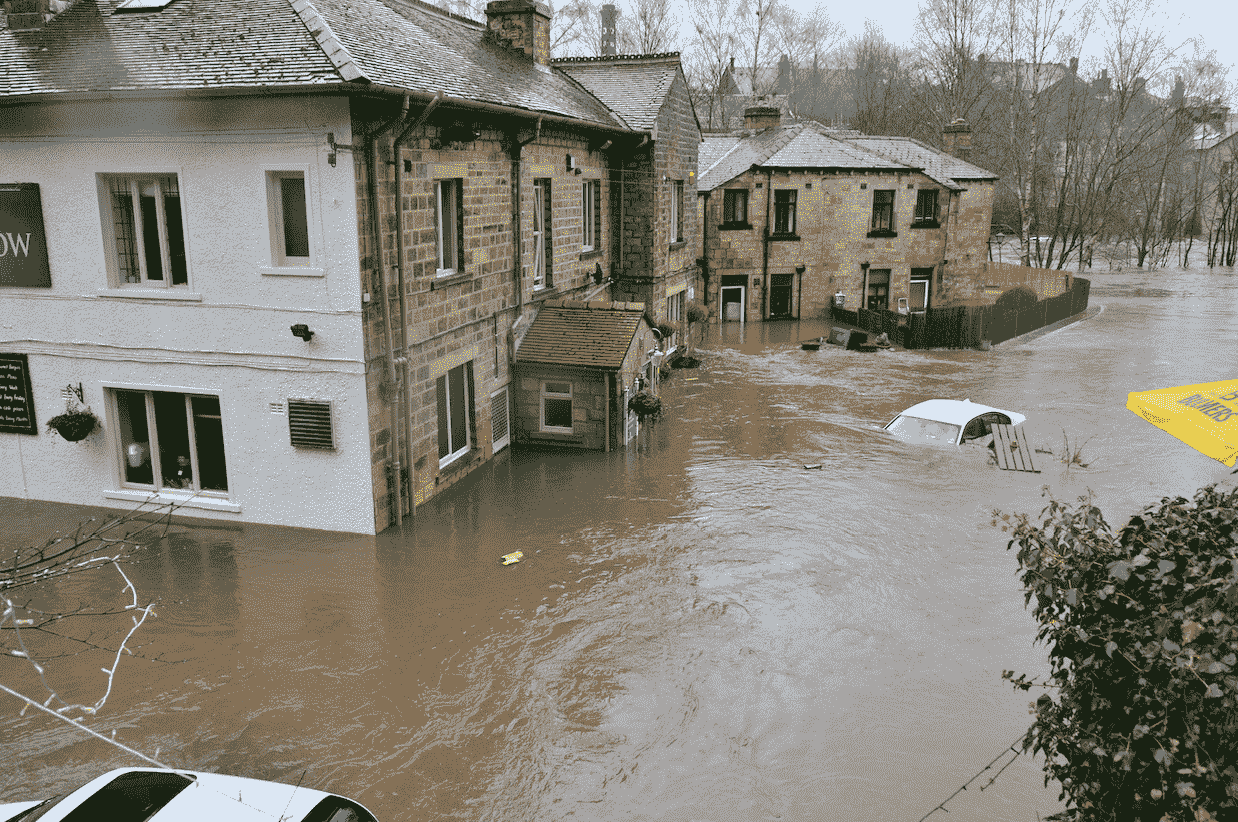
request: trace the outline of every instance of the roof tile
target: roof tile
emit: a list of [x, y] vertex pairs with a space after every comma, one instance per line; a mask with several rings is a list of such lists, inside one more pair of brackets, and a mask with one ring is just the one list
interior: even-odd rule
[[516, 353], [516, 363], [542, 363], [611, 370], [620, 368], [643, 318], [644, 305], [640, 303], [564, 300], [547, 300], [543, 304]]

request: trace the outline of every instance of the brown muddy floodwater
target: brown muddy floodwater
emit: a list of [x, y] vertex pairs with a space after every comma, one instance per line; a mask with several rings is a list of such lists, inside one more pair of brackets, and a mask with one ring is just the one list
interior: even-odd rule
[[[629, 452], [598, 454], [516, 452], [418, 511], [415, 522], [372, 538], [273, 528], [178, 526], [128, 567], [142, 598], [159, 601], [158, 618], [142, 629], [143, 653], [184, 662], [124, 659], [112, 699], [90, 725], [173, 765], [296, 782], [353, 795], [386, 820], [615, 820], [700, 821], [919, 819], [1023, 733], [1029, 698], [1000, 679], [1003, 668], [1042, 674], [1046, 666], [1002, 533], [990, 525], [991, 509], [1039, 512], [1043, 484], [1065, 500], [1091, 489], [1115, 524], [1145, 504], [1231, 478], [1227, 470], [1125, 410], [1127, 392], [1234, 377], [1238, 282], [1232, 273], [1171, 272], [1092, 275], [1098, 317], [1032, 341], [979, 351], [803, 352], [794, 341], [826, 332], [810, 322], [711, 328], [702, 369], [676, 372], [664, 387], [668, 414]], [[1070, 470], [1046, 455], [1043, 474], [1000, 472], [981, 450], [908, 447], [879, 431], [898, 410], [930, 397], [964, 398], [1026, 413], [1032, 445], [1061, 451], [1064, 433], [1092, 465]], [[0, 800], [46, 795], [132, 759], [5, 698], [0, 703]], [[949, 803], [950, 820], [1035, 820], [1058, 807], [1036, 761], [1022, 756], [983, 793], [974, 787]], [[77, 521], [82, 510], [8, 500], [0, 502], [9, 529], [1, 548]], [[101, 688], [100, 657], [50, 660], [59, 688], [93, 702]], [[65, 586], [65, 597], [99, 598], [117, 591], [114, 572]], [[18, 659], [0, 663], [0, 682], [33, 688]], [[498, 557], [516, 549], [525, 561], [505, 568]]]

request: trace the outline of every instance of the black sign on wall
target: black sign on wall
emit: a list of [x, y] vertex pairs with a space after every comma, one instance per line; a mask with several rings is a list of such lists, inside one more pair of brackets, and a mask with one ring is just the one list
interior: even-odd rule
[[37, 183], [0, 183], [0, 286], [51, 287], [51, 283], [40, 191]]
[[0, 432], [11, 433], [37, 434], [37, 421], [33, 401], [27, 354], [9, 353], [0, 353]]

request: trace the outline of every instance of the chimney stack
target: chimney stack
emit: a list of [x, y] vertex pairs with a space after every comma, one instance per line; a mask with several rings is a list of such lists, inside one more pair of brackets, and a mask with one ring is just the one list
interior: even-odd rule
[[510, 50], [524, 53], [531, 58], [536, 68], [550, 72], [550, 10], [547, 5], [526, 0], [494, 0], [485, 6], [488, 28], [487, 36]]
[[1069, 61], [1069, 73], [1073, 76], [1077, 74], [1079, 59], [1076, 55], [1076, 57], [1071, 57]]
[[612, 3], [602, 5], [600, 12], [601, 32], [601, 54], [605, 56], [617, 54], [617, 40], [616, 25], [617, 9]]
[[15, 31], [22, 31], [43, 29], [46, 21], [52, 16], [49, 0], [10, 0], [4, 4], [8, 7], [8, 29]]
[[943, 129], [943, 145], [946, 152], [965, 161], [969, 159], [971, 148], [972, 129], [963, 118], [956, 118]]
[[755, 131], [761, 131], [779, 126], [781, 122], [781, 116], [780, 109], [776, 106], [751, 106], [744, 109], [744, 128]]

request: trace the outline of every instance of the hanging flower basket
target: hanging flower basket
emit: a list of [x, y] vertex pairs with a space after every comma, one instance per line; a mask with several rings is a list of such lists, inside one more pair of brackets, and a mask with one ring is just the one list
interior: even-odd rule
[[99, 423], [98, 419], [89, 406], [83, 409], [77, 407], [71, 400], [66, 408], [66, 412], [48, 420], [47, 425], [49, 431], [54, 431], [67, 441], [72, 442], [81, 441], [95, 431]]
[[628, 406], [629, 410], [636, 414], [641, 421], [648, 419], [656, 419], [662, 412], [661, 398], [648, 389], [643, 389], [635, 394], [630, 398]]

